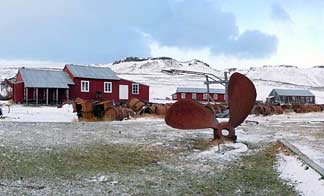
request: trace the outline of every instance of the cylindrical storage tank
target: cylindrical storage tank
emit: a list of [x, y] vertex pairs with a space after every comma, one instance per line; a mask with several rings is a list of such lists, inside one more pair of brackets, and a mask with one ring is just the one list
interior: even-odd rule
[[80, 111], [85, 112], [93, 112], [93, 103], [89, 101], [83, 101], [81, 102], [82, 110]]
[[282, 110], [281, 106], [276, 106], [277, 115], [278, 114], [283, 114], [283, 108]]
[[117, 120], [120, 119], [120, 112], [117, 108], [113, 107], [109, 107], [105, 112], [104, 116], [104, 120], [111, 121]]
[[158, 104], [156, 108], [156, 114], [159, 115], [165, 115], [167, 111], [167, 106], [166, 105]]
[[253, 114], [257, 115], [257, 116], [262, 114], [262, 107], [261, 109], [260, 105], [255, 105], [252, 111]]
[[133, 98], [128, 102], [127, 107], [132, 109], [136, 112], [138, 112], [142, 110], [145, 105], [143, 102], [136, 98]]
[[94, 121], [94, 117], [93, 112], [82, 112], [82, 115], [81, 120], [84, 121]]
[[155, 114], [156, 113], [157, 105], [158, 104], [153, 104], [154, 105], [150, 106], [150, 110], [153, 111], [151, 112]]

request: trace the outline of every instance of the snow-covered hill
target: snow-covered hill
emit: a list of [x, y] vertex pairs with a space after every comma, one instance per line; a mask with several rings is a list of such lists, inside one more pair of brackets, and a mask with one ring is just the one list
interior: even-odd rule
[[[135, 59], [128, 59], [120, 61], [107, 65], [99, 65], [102, 66], [108, 66], [118, 73], [120, 77], [141, 82], [151, 86], [151, 99], [164, 99], [174, 93], [177, 87], [205, 87], [204, 83], [205, 78], [201, 76], [178, 74], [172, 75], [160, 72], [163, 70], [177, 69], [211, 73], [223, 79], [224, 71], [229, 71], [232, 73], [235, 71], [245, 74], [253, 81], [257, 89], [258, 96], [257, 97], [258, 100], [265, 100], [268, 95], [273, 88], [305, 89], [309, 89], [316, 95], [318, 103], [324, 103], [324, 67], [316, 67], [304, 69], [293, 66], [282, 65], [274, 66], [253, 67], [239, 70], [234, 69], [220, 70], [213, 69], [210, 65], [198, 60], [195, 60], [183, 62], [168, 58]], [[212, 88], [224, 88], [220, 85], [212, 85]]]
[[[141, 59], [141, 58], [132, 57], [109, 64], [101, 64], [95, 66], [108, 67], [113, 69], [120, 77], [146, 84], [150, 86], [150, 95], [151, 101], [164, 101], [167, 97], [170, 98], [175, 91], [177, 87], [205, 87], [204, 83], [205, 79], [203, 76], [180, 74], [171, 74], [161, 71], [164, 70], [177, 69], [211, 73], [219, 77], [223, 77], [225, 70], [216, 70], [209, 65], [199, 60], [183, 61], [178, 61], [174, 59], [166, 57]], [[316, 95], [317, 103], [324, 103], [324, 67], [316, 67], [304, 69], [292, 66], [282, 65], [278, 66], [272, 66], [254, 67], [240, 70], [232, 69], [226, 69], [232, 73], [235, 71], [245, 74], [253, 81], [257, 89], [258, 96], [257, 97], [258, 100], [265, 100], [265, 99], [273, 88], [305, 89], [309, 89]], [[17, 73], [17, 69], [22, 66], [0, 66], [0, 81], [1, 79], [13, 76]], [[52, 64], [47, 65], [35, 64], [37, 65], [31, 64], [24, 67], [33, 67], [58, 68], [62, 69], [65, 65], [61, 64], [54, 65]], [[220, 85], [212, 85], [212, 88], [224, 88]]]

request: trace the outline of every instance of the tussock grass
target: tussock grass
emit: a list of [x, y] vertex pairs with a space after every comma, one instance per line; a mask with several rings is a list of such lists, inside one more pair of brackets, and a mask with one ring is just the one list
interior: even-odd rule
[[128, 145], [94, 145], [81, 149], [75, 148], [63, 150], [58, 150], [30, 152], [21, 152], [11, 149], [0, 149], [0, 177], [3, 178], [15, 178], [14, 179], [34, 177], [45, 178], [52, 178], [57, 177], [67, 179], [94, 175], [100, 172], [118, 172], [122, 173], [141, 168], [161, 160], [167, 158], [168, 154], [167, 153], [157, 149], [149, 149], [142, 146]]
[[[255, 195], [285, 195], [283, 196], [297, 195], [292, 186], [286, 184], [286, 183], [279, 179], [279, 176], [274, 167], [276, 163], [276, 152], [278, 148], [277, 146], [271, 146], [254, 154], [243, 156], [241, 160], [233, 161], [226, 169], [220, 170], [215, 170], [208, 173], [195, 174], [188, 171], [173, 169], [169, 167], [159, 169], [163, 171], [159, 177], [160, 182], [149, 180], [143, 182], [134, 190], [136, 194], [134, 195], [163, 195], [167, 194], [186, 195], [204, 195], [235, 196], [242, 195], [246, 196]], [[154, 185], [152, 189], [152, 184]]]

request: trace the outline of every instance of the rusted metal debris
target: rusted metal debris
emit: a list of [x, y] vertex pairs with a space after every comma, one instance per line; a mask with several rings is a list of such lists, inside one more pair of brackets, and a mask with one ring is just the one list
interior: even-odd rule
[[246, 118], [250, 113], [255, 103], [256, 97], [256, 90], [254, 84], [245, 76], [239, 73], [235, 73], [230, 77], [228, 89], [229, 111], [229, 121], [219, 123], [216, 118], [214, 113], [203, 105], [195, 101], [191, 100], [181, 100], [172, 105], [166, 114], [165, 119], [166, 122], [169, 126], [180, 129], [195, 129], [212, 128], [214, 131], [214, 140], [221, 139], [236, 141], [235, 128], [241, 124]]
[[127, 104], [116, 104], [112, 101], [90, 101], [77, 98], [73, 103], [73, 112], [76, 112], [80, 120], [85, 121], [110, 121], [128, 119], [135, 117], [139, 117], [144, 114], [149, 114], [164, 117], [164, 116], [171, 105], [169, 104], [146, 103], [136, 98], [131, 98]]

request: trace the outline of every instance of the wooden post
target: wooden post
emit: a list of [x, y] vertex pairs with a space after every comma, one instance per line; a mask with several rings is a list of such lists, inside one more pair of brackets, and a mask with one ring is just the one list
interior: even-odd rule
[[56, 90], [56, 104], [58, 104], [58, 87]]
[[36, 105], [38, 105], [38, 88], [36, 88]]
[[32, 103], [35, 99], [35, 88], [33, 88], [33, 94]]
[[55, 92], [53, 88], [52, 90], [53, 94], [52, 99], [53, 103], [55, 100], [55, 94], [56, 90]]
[[46, 104], [47, 106], [49, 102], [48, 101], [49, 89], [47, 87], [46, 92]]
[[28, 88], [25, 88], [25, 98], [26, 100], [25, 101], [28, 106]]
[[69, 99], [69, 89], [66, 89], [66, 98], [68, 102]]
[[318, 164], [311, 159], [305, 154], [300, 151], [296, 146], [286, 140], [281, 139], [283, 140], [278, 140], [278, 143], [284, 146], [294, 153], [303, 161], [308, 165], [315, 171], [323, 177], [324, 177], [324, 168], [323, 168]]
[[209, 86], [209, 79], [207, 75], [206, 74], [206, 79], [207, 93], [207, 99], [208, 105], [210, 103], [210, 99], [209, 94], [210, 93]]

